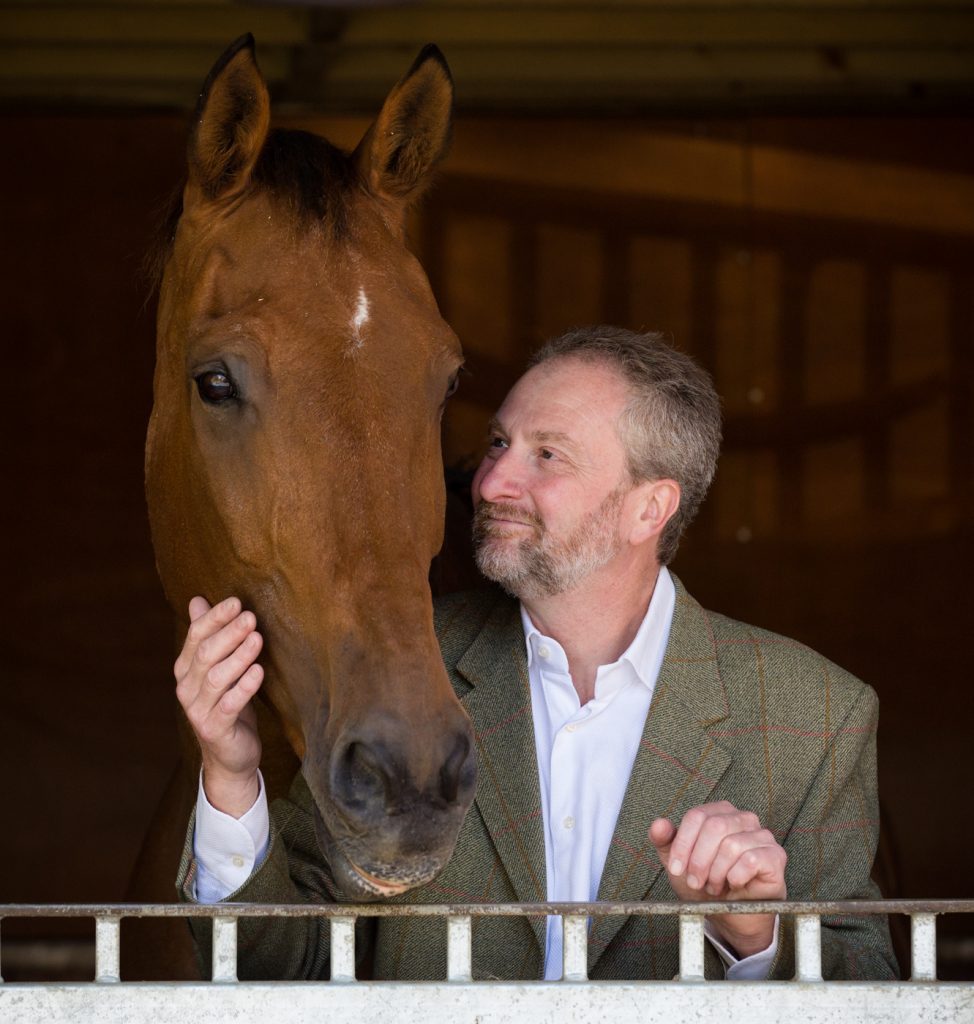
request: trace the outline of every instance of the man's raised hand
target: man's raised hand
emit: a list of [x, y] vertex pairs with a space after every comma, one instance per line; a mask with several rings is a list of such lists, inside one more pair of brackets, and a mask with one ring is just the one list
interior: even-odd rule
[[[667, 819], [656, 819], [650, 827], [649, 834], [676, 894], [683, 901], [784, 899], [787, 894], [784, 874], [788, 855], [752, 812], [739, 810], [727, 801], [697, 806], [685, 814], [678, 828]], [[741, 958], [766, 950], [773, 938], [774, 915], [722, 914], [709, 916], [712, 926]]]
[[252, 612], [242, 610], [239, 599], [231, 597], [212, 607], [201, 597], [193, 597], [189, 606], [191, 624], [182, 649], [174, 665], [177, 697], [199, 742], [202, 754], [204, 789], [211, 804], [220, 811], [239, 817], [251, 807], [259, 793], [258, 769], [261, 755], [261, 744], [257, 729], [256, 713], [250, 702], [263, 680], [263, 669], [256, 663], [263, 641]]

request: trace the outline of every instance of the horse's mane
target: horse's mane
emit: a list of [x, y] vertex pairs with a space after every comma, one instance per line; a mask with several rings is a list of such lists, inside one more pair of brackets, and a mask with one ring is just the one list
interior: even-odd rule
[[[301, 228], [319, 224], [337, 242], [347, 237], [349, 227], [347, 198], [357, 179], [355, 168], [348, 154], [321, 137], [305, 131], [277, 129], [270, 132], [255, 166], [251, 181], [251, 194], [267, 194], [284, 207]], [[182, 200], [184, 186], [180, 186], [165, 205], [144, 262], [144, 271], [152, 292], [157, 291], [173, 247], [177, 226], [183, 211]]]

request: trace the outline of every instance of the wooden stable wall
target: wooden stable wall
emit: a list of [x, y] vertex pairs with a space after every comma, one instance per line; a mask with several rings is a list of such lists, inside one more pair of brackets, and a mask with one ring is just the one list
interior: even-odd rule
[[[465, 343], [471, 374], [448, 411], [445, 448], [453, 465], [475, 461], [486, 421], [538, 341], [573, 324], [604, 321], [665, 332], [713, 371], [726, 406], [726, 446], [715, 489], [674, 566], [694, 594], [711, 608], [802, 639], [873, 684], [881, 698], [880, 762], [891, 896], [971, 896], [972, 768], [966, 754], [974, 726], [966, 660], [974, 468], [974, 156], [971, 121], [796, 119], [678, 122], [461, 120], [443, 178], [415, 224], [415, 239], [446, 316]], [[172, 629], [154, 576], [142, 495], [141, 448], [151, 399], [152, 311], [139, 269], [157, 211], [181, 173], [183, 122], [176, 117], [5, 115], [0, 216], [3, 304], [4, 566], [0, 752], [6, 820], [0, 852], [0, 901], [116, 900], [171, 765], [177, 723], [170, 673]], [[353, 145], [365, 123], [331, 121], [336, 140]], [[940, 932], [961, 940], [960, 921], [945, 920]], [[943, 971], [974, 974], [974, 964], [943, 963]]]

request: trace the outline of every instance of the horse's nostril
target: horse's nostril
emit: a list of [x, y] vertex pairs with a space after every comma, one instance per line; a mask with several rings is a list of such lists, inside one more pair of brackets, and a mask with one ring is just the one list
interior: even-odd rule
[[475, 779], [475, 760], [471, 755], [472, 751], [469, 737], [462, 733], [457, 739], [451, 752], [441, 769], [440, 774], [441, 795], [449, 805], [456, 802], [461, 791], [465, 792], [472, 786]]
[[333, 794], [347, 810], [362, 813], [378, 802], [388, 803], [392, 776], [388, 757], [382, 749], [356, 740], [348, 744], [336, 761], [333, 783]]
[[465, 731], [451, 735], [452, 744], [444, 761], [430, 763], [429, 749], [409, 752], [385, 740], [357, 738], [339, 747], [332, 760], [331, 795], [336, 807], [354, 830], [371, 826], [378, 817], [407, 813], [422, 808], [424, 814], [438, 814], [470, 801], [476, 781], [476, 757], [471, 738]]

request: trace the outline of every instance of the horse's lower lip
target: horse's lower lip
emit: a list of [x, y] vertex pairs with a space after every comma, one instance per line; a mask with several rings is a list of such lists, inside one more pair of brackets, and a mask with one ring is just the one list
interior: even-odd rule
[[349, 860], [348, 863], [355, 872], [357, 874], [371, 886], [380, 891], [383, 896], [395, 896], [407, 891], [411, 887], [407, 884], [397, 884], [389, 883], [371, 874]]

